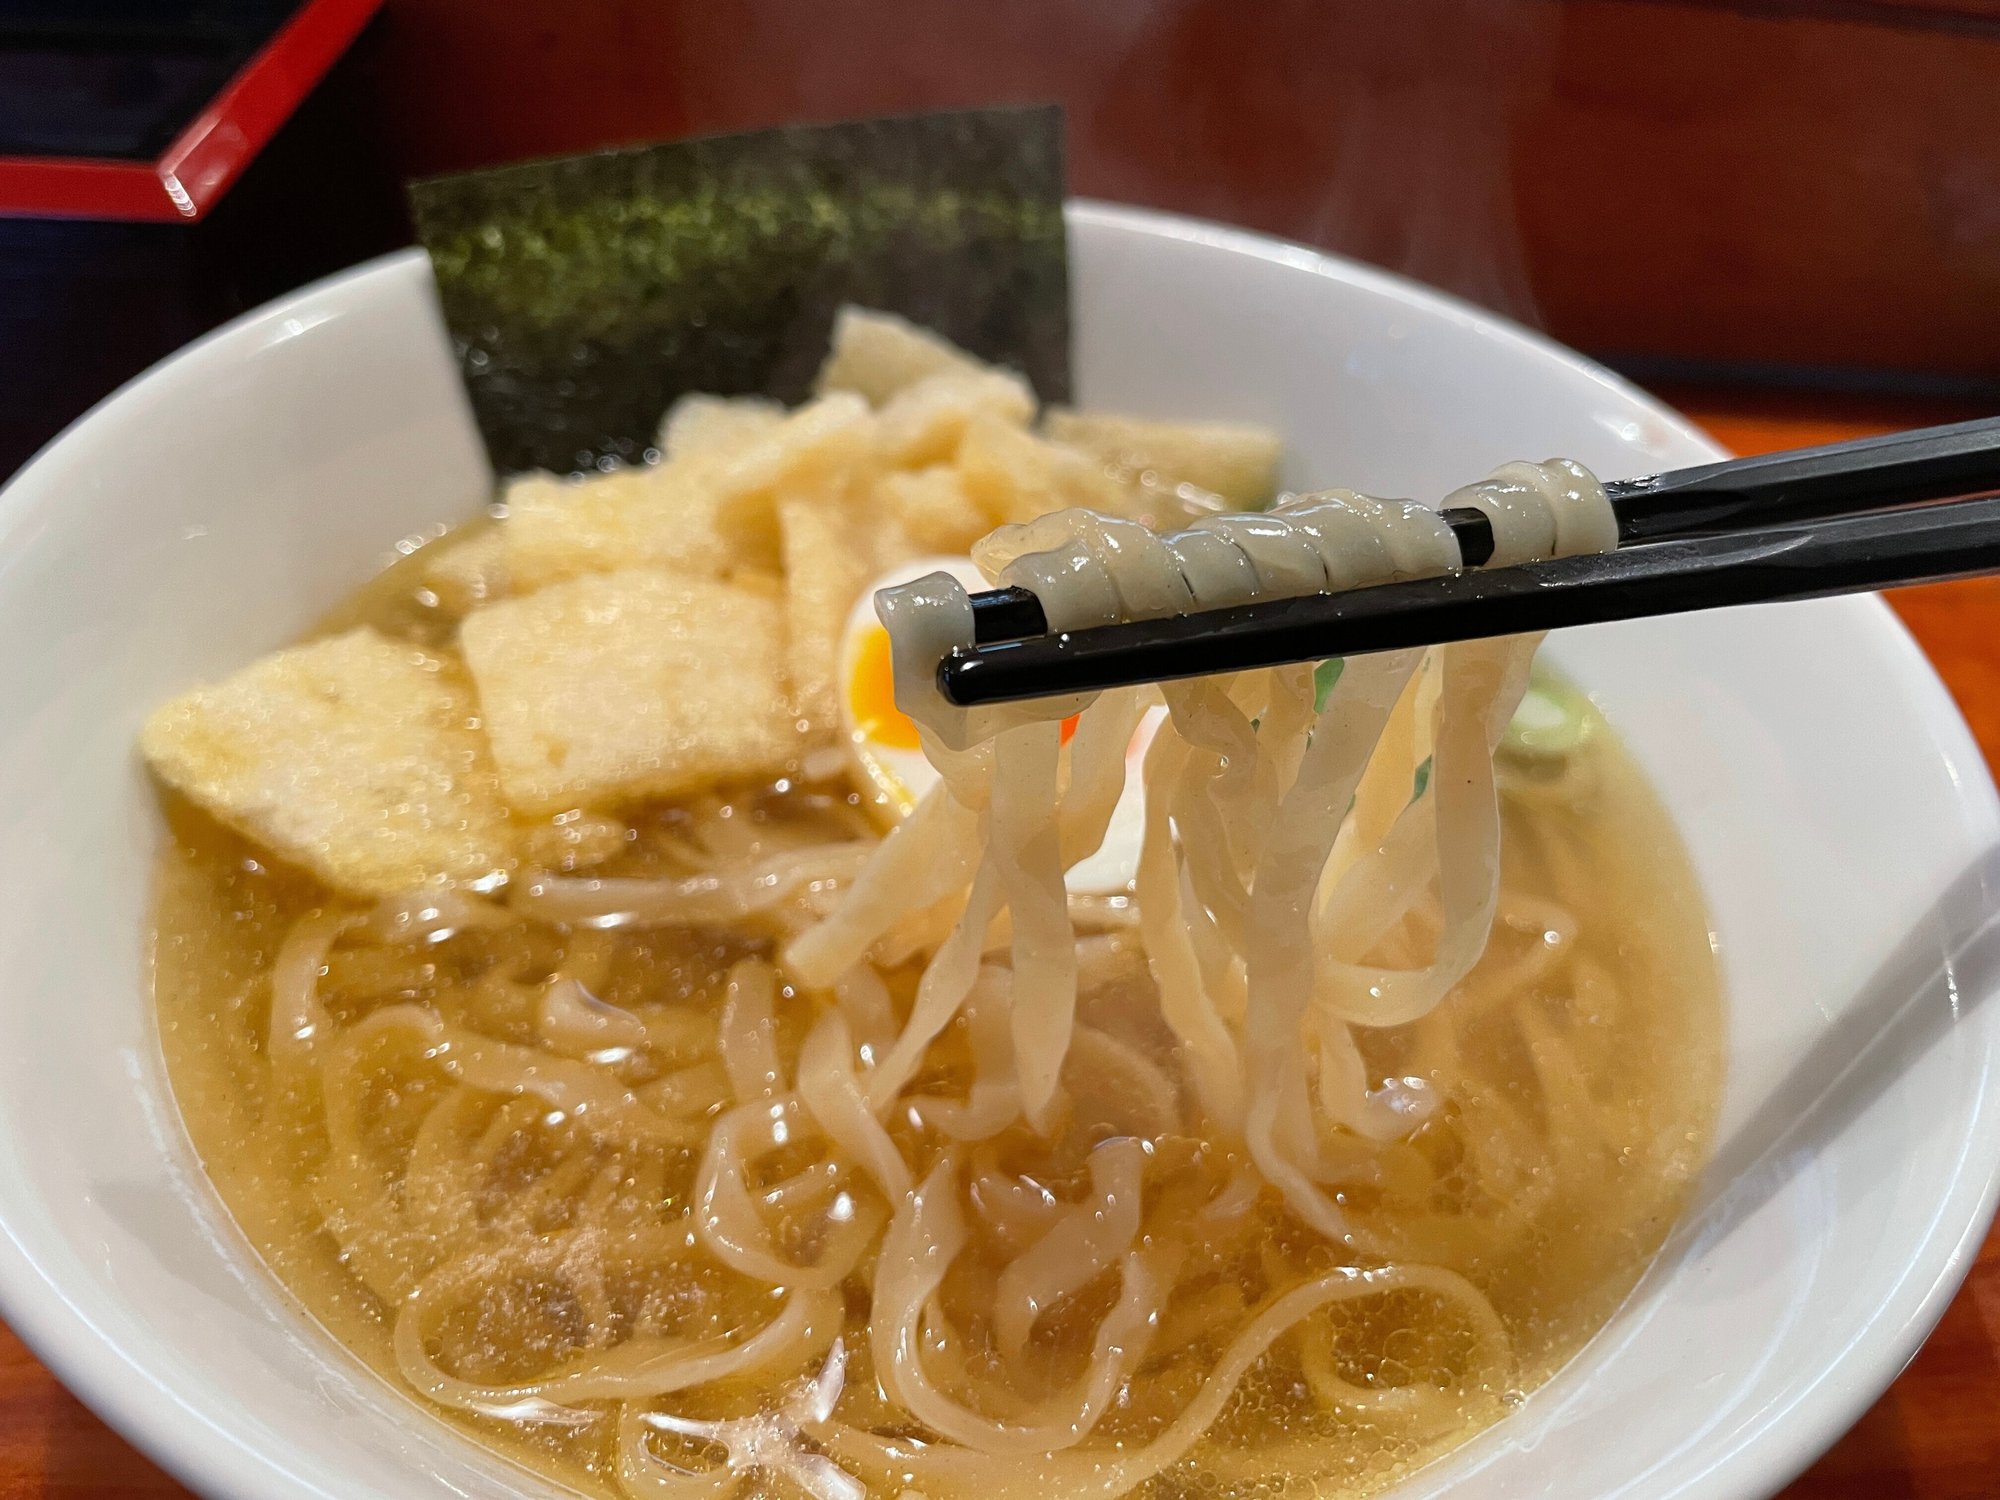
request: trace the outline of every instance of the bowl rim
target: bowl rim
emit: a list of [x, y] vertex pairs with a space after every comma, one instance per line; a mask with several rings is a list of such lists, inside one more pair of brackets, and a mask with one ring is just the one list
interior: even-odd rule
[[[187, 1397], [152, 1363], [141, 1360], [67, 1294], [61, 1277], [0, 1218], [0, 1316], [72, 1394], [173, 1477], [214, 1500], [267, 1500], [288, 1495], [343, 1500]], [[1922, 1293], [1894, 1328], [1875, 1321], [1807, 1389], [1701, 1477], [1714, 1500], [1754, 1500], [1774, 1493], [1826, 1450], [1884, 1391], [1927, 1339], [1966, 1276], [2000, 1202], [2000, 1096], [1990, 1068], [1948, 1190], [1909, 1258], [1902, 1285], [1920, 1284]], [[1261, 233], [1158, 210], [1086, 199], [1068, 200], [1067, 222], [1201, 245], [1322, 275], [1364, 288], [1561, 367], [1658, 420], [1677, 435], [1723, 457], [1726, 451], [1685, 417], [1598, 363], [1514, 321], [1392, 272]], [[379, 279], [415, 275], [428, 258], [419, 246], [368, 259], [238, 315], [123, 382], [41, 447], [0, 488], [0, 544], [42, 499], [34, 495], [38, 472], [87, 445], [100, 419], [150, 400], [169, 371], [185, 376], [265, 328]], [[1921, 706], [1921, 735], [1959, 763], [1985, 772], [1984, 756], [1935, 668], [1885, 600], [1873, 594], [1839, 600], [1890, 652]], [[1961, 778], [1957, 806], [1966, 820], [2000, 824], [2000, 802], [1989, 774]]]
[[[1900, 1324], [1889, 1330], [1870, 1322], [1871, 1340], [1857, 1339], [1809, 1388], [1819, 1400], [1797, 1399], [1705, 1475], [1711, 1500], [1763, 1500], [1781, 1490], [1833, 1446], [1889, 1388], [1926, 1342], [1961, 1287], [2000, 1211], [2000, 1101], [1990, 1069], [1951, 1184], [1925, 1234], [1912, 1249], [1904, 1279], [1921, 1281], [1923, 1293]], [[1076, 219], [1204, 245], [1341, 279], [1397, 299], [1408, 299], [1490, 337], [1529, 349], [1641, 408], [1721, 461], [1734, 455], [1690, 419], [1607, 367], [1515, 320], [1398, 273], [1252, 230], [1145, 207], [1072, 198], [1069, 213]], [[2000, 823], [2000, 795], [1983, 752], [1946, 684], [1907, 626], [1880, 592], [1823, 600], [1850, 612], [1895, 657], [1897, 673], [1920, 690], [1922, 734], [1955, 762], [1978, 771], [1956, 783], [1960, 810], [1968, 818]], [[1625, 1302], [1644, 1294], [1650, 1269]], [[1590, 1341], [1570, 1361], [1587, 1359]]]

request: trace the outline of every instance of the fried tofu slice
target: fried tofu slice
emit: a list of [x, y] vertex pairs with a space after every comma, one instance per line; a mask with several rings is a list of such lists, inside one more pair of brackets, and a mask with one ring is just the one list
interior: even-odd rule
[[720, 577], [758, 560], [724, 539], [718, 524], [720, 494], [713, 474], [705, 464], [683, 461], [626, 467], [576, 480], [540, 472], [510, 481], [503, 496], [508, 515], [499, 528], [505, 540], [505, 568], [511, 590], [524, 593], [585, 574], [641, 567], [664, 569], [705, 577]]
[[989, 372], [991, 367], [937, 334], [897, 315], [848, 305], [840, 308], [834, 321], [830, 351], [816, 378], [817, 393], [852, 392], [879, 408], [904, 389], [932, 375], [947, 374], [971, 375]]
[[719, 468], [715, 479], [717, 498], [716, 522], [725, 544], [754, 556], [779, 556], [777, 505], [782, 499], [838, 504], [867, 484], [875, 471], [875, 418], [864, 400], [852, 393], [829, 395], [798, 409]]
[[498, 600], [509, 592], [507, 539], [499, 526], [481, 520], [477, 533], [466, 537], [450, 536], [421, 550], [420, 559], [433, 552], [422, 568], [423, 586], [431, 591], [443, 611], [458, 617], [480, 605]]
[[957, 469], [946, 464], [917, 469], [892, 471], [881, 476], [875, 489], [875, 504], [885, 536], [899, 538], [902, 551], [911, 556], [927, 553], [965, 554], [994, 524], [968, 493]]
[[884, 534], [867, 526], [857, 505], [793, 500], [779, 504], [785, 575], [785, 608], [789, 673], [794, 702], [815, 740], [825, 741], [838, 726], [838, 663], [841, 639], [850, 610], [864, 588], [889, 560], [882, 559]]
[[851, 461], [865, 446], [859, 433], [845, 434], [843, 418], [864, 417], [866, 408], [856, 398], [844, 398], [842, 411], [795, 423], [780, 405], [761, 399], [693, 395], [675, 402], [660, 430], [664, 461], [573, 479], [540, 472], [515, 478], [504, 491], [507, 576], [513, 591], [526, 592], [584, 574], [644, 567], [714, 578], [777, 569], [776, 535], [767, 511], [773, 485], [809, 482], [816, 474]]
[[1143, 519], [1143, 499], [1134, 487], [1110, 472], [1101, 460], [1078, 449], [1039, 436], [989, 414], [981, 414], [968, 423], [957, 456], [957, 474], [966, 493], [987, 516], [989, 526], [1022, 523], [1059, 509], [1082, 507], [1114, 515]]
[[1024, 429], [1036, 412], [1033, 394], [1024, 380], [1008, 372], [986, 371], [977, 373], [949, 372], [927, 376], [899, 390], [880, 410], [876, 446], [882, 461], [892, 467], [916, 467], [953, 459], [969, 424], [982, 414]]
[[747, 587], [653, 568], [581, 576], [475, 612], [461, 625], [461, 650], [472, 675], [505, 799], [520, 813], [546, 813], [682, 792], [718, 779], [754, 779], [780, 773], [800, 746], [785, 689], [785, 607], [779, 596]]
[[1171, 422], [1057, 409], [1047, 412], [1042, 429], [1049, 438], [1089, 453], [1114, 468], [1136, 474], [1152, 471], [1169, 485], [1190, 484], [1220, 497], [1228, 509], [1255, 509], [1267, 503], [1275, 489], [1282, 444], [1275, 430], [1255, 425], [1219, 422]]
[[368, 898], [392, 895], [435, 881], [490, 882], [512, 867], [511, 833], [470, 693], [455, 663], [363, 629], [266, 656], [219, 683], [198, 688], [158, 708], [141, 731], [141, 751], [161, 779], [230, 827], [343, 892]]
[[935, 466], [920, 470], [893, 470], [880, 476], [869, 494], [838, 503], [792, 500], [778, 505], [784, 567], [789, 668], [795, 702], [816, 740], [823, 740], [837, 729], [840, 686], [838, 676], [841, 641], [851, 612], [868, 586], [889, 569], [927, 554], [964, 555], [993, 525], [967, 495], [953, 467]]
[[768, 435], [785, 419], [786, 411], [780, 403], [761, 397], [721, 397], [703, 394], [689, 394], [677, 399], [666, 414], [658, 438], [658, 446], [667, 460], [730, 459], [743, 447]]

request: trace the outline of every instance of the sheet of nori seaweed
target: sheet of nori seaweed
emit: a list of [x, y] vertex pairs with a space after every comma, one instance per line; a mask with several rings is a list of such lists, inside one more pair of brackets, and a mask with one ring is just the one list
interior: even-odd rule
[[765, 131], [630, 148], [420, 181], [410, 187], [415, 224], [430, 256], [476, 418], [498, 472], [566, 471], [646, 457], [665, 408], [681, 393], [764, 394], [792, 403], [806, 396], [841, 302], [895, 311], [1028, 378], [1045, 401], [1066, 401], [1070, 388], [1061, 110], [1050, 106], [951, 112]]

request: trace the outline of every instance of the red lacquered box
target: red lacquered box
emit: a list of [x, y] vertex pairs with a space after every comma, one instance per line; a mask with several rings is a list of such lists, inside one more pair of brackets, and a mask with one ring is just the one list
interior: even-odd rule
[[0, 4], [0, 351], [0, 478], [116, 385], [218, 323], [312, 279], [408, 241], [399, 177], [390, 165], [373, 68], [380, 0], [6, 0]]
[[[133, 160], [127, 155], [0, 155], [0, 214], [180, 221], [200, 219], [231, 185], [357, 36], [383, 0], [312, 0], [296, 7], [215, 94], [184, 123], [152, 160]], [[144, 47], [146, 34], [118, 24], [123, 6], [87, 7], [83, 25], [57, 30], [43, 22], [44, 37], [18, 26], [12, 39], [17, 54], [35, 49], [54, 61], [78, 62], [76, 51], [63, 54], [61, 44], [96, 41], [100, 49]], [[234, 34], [218, 34], [215, 27], [192, 41], [208, 43], [211, 54], [256, 33], [259, 17], [250, 16]], [[161, 44], [190, 48], [190, 40], [163, 29], [152, 33]], [[62, 101], [74, 109], [79, 102], [73, 97]], [[146, 60], [159, 67], [158, 54]]]

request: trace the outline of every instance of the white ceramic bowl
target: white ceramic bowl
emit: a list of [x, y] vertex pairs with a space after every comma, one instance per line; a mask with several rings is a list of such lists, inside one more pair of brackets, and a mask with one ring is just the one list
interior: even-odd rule
[[[73, 427], [0, 494], [0, 858], [13, 873], [0, 921], [0, 1311], [80, 1396], [170, 1470], [218, 1500], [547, 1494], [390, 1390], [332, 1345], [265, 1276], [201, 1179], [168, 1096], [144, 994], [141, 935], [157, 821], [131, 743], [148, 705], [288, 639], [383, 561], [392, 540], [471, 513], [490, 486], [420, 255], [408, 252], [361, 268], [238, 321], [140, 378]], [[1730, 1077], [1718, 1159], [1689, 1222], [1637, 1294], [1576, 1362], [1503, 1424], [1410, 1482], [1406, 1495], [1761, 1497], [1810, 1460], [1889, 1382], [1944, 1308], [1992, 1211], [2000, 1146], [1995, 1104], [1994, 794], [1976, 749], [1930, 669], [1878, 600], [1850, 599], [1597, 628], [1551, 641], [1654, 775], [1691, 846], [1714, 918], [1730, 1004]], [[1078, 381], [1085, 401], [1142, 412], [1274, 420], [1291, 441], [1289, 478], [1432, 496], [1511, 457], [1571, 454], [1610, 476], [1705, 460], [1714, 450], [1686, 423], [1601, 371], [1522, 331], [1385, 275], [1240, 233], [1124, 209], [1081, 205], [1072, 212]]]

